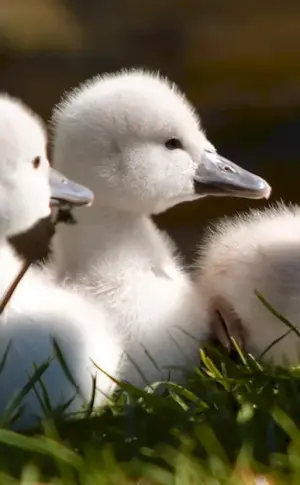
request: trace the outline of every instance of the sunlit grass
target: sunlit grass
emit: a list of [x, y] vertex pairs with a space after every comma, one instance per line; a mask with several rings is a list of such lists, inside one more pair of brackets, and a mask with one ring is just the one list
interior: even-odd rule
[[[47, 391], [42, 384], [43, 374], [52, 362], [48, 361], [33, 371], [28, 382], [11, 401], [6, 412], [0, 418], [0, 485], [20, 483], [36, 485], [42, 483], [60, 484], [173, 485], [203, 485], [300, 484], [300, 367], [286, 368], [268, 365], [241, 350], [233, 340], [234, 356], [229, 356], [225, 351], [212, 347], [199, 351], [200, 365], [190, 376], [186, 387], [166, 382], [154, 383], [143, 390], [124, 383], [105, 409], [93, 410], [93, 395], [86, 409], [82, 410], [81, 419], [62, 419], [62, 414], [68, 409], [68, 403], [57, 411], [52, 410]], [[21, 434], [9, 430], [9, 423], [14, 421], [22, 410], [22, 400], [30, 390], [36, 388], [39, 383], [41, 405], [47, 418], [38, 429]], [[73, 378], [64, 360], [57, 342], [53, 341], [55, 353], [67, 377], [73, 382]], [[298, 330], [258, 295], [260, 299], [288, 329], [298, 335]], [[9, 348], [0, 362], [0, 393], [1, 389], [1, 375]]]
[[205, 484], [216, 485], [226, 483], [233, 484], [254, 483], [254, 474], [272, 476], [279, 483], [300, 483], [300, 432], [298, 428], [300, 417], [300, 368], [286, 369], [268, 366], [243, 353], [237, 353], [235, 360], [217, 349], [208, 349], [201, 352], [201, 366], [190, 376], [189, 385], [185, 388], [172, 383], [164, 384], [166, 390], [164, 396], [159, 393], [159, 384], [145, 390], [136, 389], [129, 385], [124, 385], [109, 406], [94, 416], [72, 421], [59, 421], [55, 426], [49, 418], [40, 429], [24, 434], [16, 433], [4, 428], [0, 430], [0, 483], [20, 483], [20, 478], [22, 483], [38, 483], [38, 481], [63, 484], [109, 484], [176, 484], [180, 485]]

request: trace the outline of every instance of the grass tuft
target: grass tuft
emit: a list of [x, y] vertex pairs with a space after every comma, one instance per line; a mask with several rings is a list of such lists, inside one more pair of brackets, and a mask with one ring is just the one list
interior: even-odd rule
[[[2, 428], [0, 432], [0, 483], [19, 483], [86, 484], [193, 485], [198, 483], [202, 485], [268, 483], [255, 481], [258, 475], [279, 484], [300, 483], [300, 369], [268, 366], [239, 350], [236, 362], [232, 361], [226, 353], [216, 349], [201, 350], [201, 366], [191, 375], [187, 386], [183, 387], [173, 383], [156, 383], [142, 390], [125, 383], [105, 409], [95, 413], [87, 412], [82, 419], [60, 421], [55, 425], [48, 420], [43, 427], [25, 435]], [[164, 386], [164, 395], [158, 392], [160, 384]], [[41, 371], [34, 377], [34, 384], [40, 377]], [[25, 395], [27, 388], [20, 393]], [[21, 404], [19, 396], [16, 401]]]
[[[47, 362], [34, 370], [27, 383], [13, 399], [5, 413], [0, 418], [0, 485], [18, 484], [35, 485], [43, 484], [70, 485], [221, 485], [300, 484], [300, 367], [278, 367], [269, 365], [241, 350], [233, 339], [236, 357], [233, 361], [225, 351], [209, 346], [199, 352], [200, 366], [190, 375], [186, 387], [168, 381], [145, 384], [145, 389], [138, 389], [128, 383], [118, 383], [119, 389], [104, 409], [98, 410], [94, 407], [96, 384], [95, 378], [91, 400], [79, 419], [62, 419], [70, 403], [66, 403], [59, 413], [52, 409], [48, 394], [42, 381], [43, 373], [52, 362]], [[39, 428], [23, 434], [6, 429], [22, 409], [22, 401], [29, 391], [37, 392], [40, 388], [39, 401], [46, 418]], [[57, 342], [53, 341], [55, 355], [68, 379], [74, 384], [74, 393], [78, 389]], [[288, 327], [288, 332], [295, 331], [294, 326], [267, 304], [268, 308]], [[0, 360], [0, 393], [2, 373], [9, 349]], [[264, 305], [265, 300], [258, 295]]]

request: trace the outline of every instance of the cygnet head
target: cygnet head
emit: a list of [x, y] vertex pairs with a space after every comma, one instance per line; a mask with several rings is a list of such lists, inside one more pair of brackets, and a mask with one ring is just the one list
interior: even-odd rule
[[265, 181], [221, 157], [206, 137], [196, 112], [176, 86], [158, 75], [138, 70], [129, 70], [97, 77], [88, 81], [67, 95], [56, 108], [53, 115], [54, 143], [53, 155], [55, 164], [61, 167], [69, 163], [69, 168], [95, 191], [98, 202], [106, 206], [110, 206], [120, 210], [150, 214], [161, 212], [174, 205], [209, 195], [227, 195], [251, 198], [269, 197], [271, 189]]
[[[45, 129], [41, 119], [19, 100], [5, 94], [0, 96], [0, 230], [1, 236], [9, 237], [27, 230], [40, 220], [50, 215], [50, 198], [54, 197], [53, 202], [60, 201], [71, 203], [81, 194], [80, 190], [86, 190], [85, 188], [70, 181], [58, 172], [50, 168], [46, 153], [46, 146], [47, 142]], [[92, 192], [88, 191], [82, 194], [86, 196]]]

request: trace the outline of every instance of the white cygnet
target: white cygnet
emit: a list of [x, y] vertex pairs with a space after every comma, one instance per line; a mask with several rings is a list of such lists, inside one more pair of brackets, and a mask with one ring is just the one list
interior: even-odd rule
[[221, 157], [206, 137], [195, 110], [176, 86], [158, 75], [137, 70], [131, 70], [97, 77], [85, 83], [66, 96], [55, 110], [53, 118], [53, 157], [55, 165], [90, 187], [95, 194], [95, 204], [84, 214], [78, 214], [79, 223], [71, 228], [63, 228], [55, 239], [54, 255], [59, 278], [68, 276], [78, 282], [115, 316], [128, 359], [122, 368], [121, 377], [138, 386], [169, 378], [181, 383], [185, 369], [190, 369], [199, 362], [199, 344], [207, 340], [209, 332], [206, 302], [195, 290], [189, 277], [184, 270], [174, 244], [166, 234], [158, 230], [150, 216], [164, 211], [174, 205], [207, 196], [238, 196], [252, 198], [269, 196], [270, 188], [265, 181]]
[[[258, 357], [270, 347], [263, 357], [266, 361], [281, 364], [287, 363], [297, 365], [300, 361], [300, 302], [299, 298], [300, 284], [300, 206], [278, 204], [263, 210], [240, 214], [233, 218], [228, 218], [216, 225], [214, 229], [209, 231], [199, 253], [197, 283], [199, 295], [206, 297], [209, 304], [210, 322], [216, 335], [224, 345], [228, 346], [228, 336], [233, 336], [241, 346]], [[296, 328], [296, 332], [275, 316], [258, 297], [258, 292], [275, 310], [284, 317]], [[284, 339], [279, 338], [285, 334]]]
[[[88, 296], [74, 288], [56, 284], [50, 272], [45, 269], [32, 268], [24, 276], [0, 318], [0, 362], [6, 356], [5, 363], [0, 373], [0, 425], [7, 422], [7, 408], [35, 372], [36, 367], [52, 359], [50, 365], [32, 389], [25, 393], [21, 404], [22, 412], [14, 424], [15, 428], [23, 428], [36, 424], [38, 419], [48, 413], [43, 387], [47, 390], [49, 401], [53, 409], [62, 408], [70, 400], [66, 413], [78, 411], [91, 400], [94, 387], [92, 376], [96, 378], [95, 406], [105, 403], [114, 388], [114, 384], [96, 365], [111, 375], [116, 375], [122, 352], [116, 333], [112, 334], [112, 319], [100, 304], [95, 305]], [[39, 220], [50, 215], [50, 196], [56, 201], [79, 204], [88, 202], [91, 192], [73, 183], [57, 172], [50, 169], [46, 154], [46, 136], [41, 120], [19, 101], [6, 95], [0, 95], [0, 293], [1, 299], [21, 269], [22, 263], [7, 242], [7, 238], [27, 230]], [[53, 343], [53, 338], [57, 342], [65, 363], [65, 368]], [[67, 368], [75, 381], [76, 388], [66, 370]]]

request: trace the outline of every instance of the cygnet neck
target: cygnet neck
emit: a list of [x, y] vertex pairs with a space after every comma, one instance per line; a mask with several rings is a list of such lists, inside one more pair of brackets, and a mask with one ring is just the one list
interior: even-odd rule
[[[120, 281], [120, 274], [127, 275], [132, 271], [147, 271], [154, 266], [159, 267], [165, 264], [165, 260], [172, 261], [172, 251], [170, 251], [170, 242], [166, 243], [165, 238], [157, 229], [155, 225], [147, 214], [125, 210], [105, 204], [96, 197], [93, 206], [86, 210], [78, 211], [75, 215], [78, 223], [73, 226], [61, 226], [59, 235], [54, 240], [56, 258], [55, 263], [59, 269], [58, 277], [63, 278], [70, 275], [72, 279], [80, 280], [83, 274], [94, 272], [103, 280], [108, 274], [110, 279]], [[62, 252], [60, 249], [60, 243], [62, 236], [64, 247]]]
[[124, 263], [128, 267], [129, 261], [132, 257], [136, 261], [147, 262], [151, 263], [152, 260], [157, 262], [157, 259], [161, 259], [162, 248], [165, 244], [162, 244], [161, 237], [155, 225], [149, 216], [142, 213], [119, 210], [114, 207], [102, 207], [97, 216], [98, 242], [98, 253], [104, 257], [108, 256], [111, 258], [116, 257], [120, 260], [124, 256]]

